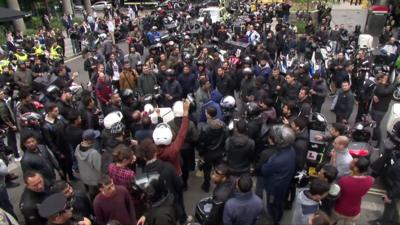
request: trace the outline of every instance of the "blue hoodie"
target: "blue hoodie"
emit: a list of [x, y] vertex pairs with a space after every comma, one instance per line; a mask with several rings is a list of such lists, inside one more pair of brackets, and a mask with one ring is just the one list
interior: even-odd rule
[[221, 93], [216, 89], [211, 92], [211, 99], [206, 103], [201, 106], [201, 111], [200, 115], [199, 122], [206, 122], [207, 120], [205, 113], [206, 109], [211, 106], [217, 109], [217, 118], [223, 121], [223, 112], [220, 105], [219, 104], [223, 97]]

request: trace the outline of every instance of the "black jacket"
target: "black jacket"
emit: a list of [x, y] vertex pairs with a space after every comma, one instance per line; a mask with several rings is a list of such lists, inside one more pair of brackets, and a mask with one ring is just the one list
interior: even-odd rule
[[25, 222], [25, 225], [45, 225], [47, 220], [47, 219], [40, 217], [39, 213], [38, 212], [38, 204], [39, 204], [47, 197], [49, 193], [47, 192], [40, 193], [36, 192], [34, 192], [26, 188], [25, 188], [23, 193], [22, 193], [19, 205], [21, 213], [23, 214]]
[[282, 103], [294, 102], [294, 104], [297, 100], [299, 92], [301, 88], [301, 84], [299, 82], [295, 81], [295, 83], [291, 85], [290, 86], [287, 82], [285, 83], [284, 84], [282, 88], [281, 99]]
[[68, 200], [71, 202], [73, 209], [73, 214], [78, 216], [85, 217], [92, 220], [94, 216], [94, 213], [91, 201], [85, 193], [77, 190], [74, 191], [74, 196]]
[[170, 163], [162, 161], [157, 159], [157, 160], [151, 163], [146, 164], [143, 171], [145, 173], [156, 172], [160, 174], [160, 179], [164, 180], [166, 184], [167, 188], [169, 192], [174, 194], [181, 193], [183, 185], [182, 180], [178, 175], [176, 172], [175, 168]]
[[[198, 132], [196, 127], [192, 121], [189, 121], [189, 126], [188, 130], [184, 143], [182, 147], [182, 151], [189, 150], [193, 149], [198, 139]], [[182, 117], [175, 117], [174, 120], [170, 121], [168, 124], [171, 128], [175, 135], [178, 134], [180, 127], [181, 127]]]
[[303, 131], [297, 135], [295, 142], [293, 146], [295, 150], [296, 154], [296, 169], [298, 170], [302, 170], [304, 167], [306, 160], [307, 153], [309, 142], [309, 136], [308, 131], [307, 129], [303, 129]]
[[372, 101], [372, 105], [371, 109], [375, 111], [383, 112], [387, 112], [390, 104], [395, 87], [394, 85], [390, 85], [386, 86], [387, 85], [378, 84], [375, 89], [374, 91], [374, 95], [378, 97], [379, 101], [377, 102]]
[[47, 180], [51, 181], [56, 179], [56, 175], [54, 171], [55, 170], [60, 170], [60, 168], [57, 161], [45, 146], [41, 145], [38, 145], [37, 150], [36, 152], [32, 152], [27, 150], [22, 158], [21, 163], [21, 167], [23, 172], [30, 171], [32, 170], [40, 172], [43, 176]]
[[173, 196], [169, 194], [157, 202], [152, 204], [144, 216], [146, 217], [146, 224], [149, 225], [175, 225], [177, 222], [177, 216], [175, 212], [174, 204], [173, 200]]
[[347, 120], [350, 116], [352, 112], [354, 104], [354, 96], [352, 92], [350, 91], [346, 92], [340, 91], [337, 96], [336, 105], [335, 103], [334, 109], [333, 111], [337, 114], [339, 114], [344, 115]]
[[254, 141], [247, 136], [242, 134], [235, 134], [225, 140], [225, 147], [228, 165], [232, 173], [236, 175], [242, 173], [249, 172], [251, 163], [253, 157], [255, 144]]
[[205, 160], [212, 159], [222, 158], [224, 153], [224, 149], [225, 141], [227, 135], [227, 131], [223, 122], [218, 119], [208, 119], [206, 123], [200, 123], [198, 128], [199, 132], [198, 146], [199, 154], [204, 157]]
[[216, 186], [213, 192], [212, 200], [212, 207], [210, 212], [208, 216], [205, 220], [203, 224], [206, 225], [218, 225], [223, 224], [223, 214], [224, 206], [226, 202], [232, 195], [235, 189], [235, 180], [233, 179], [227, 179]]

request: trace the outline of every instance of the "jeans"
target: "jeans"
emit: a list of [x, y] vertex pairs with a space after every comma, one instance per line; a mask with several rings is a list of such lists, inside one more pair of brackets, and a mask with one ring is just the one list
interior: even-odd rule
[[[357, 221], [360, 218], [360, 214], [357, 215], [352, 217], [347, 216], [343, 215], [342, 215], [338, 213], [334, 210], [333, 211], [333, 220], [338, 224], [351, 225], [355, 225]], [[338, 221], [343, 221], [343, 223], [338, 223]]]
[[13, 206], [10, 201], [8, 193], [6, 187], [4, 186], [5, 187], [0, 187], [0, 208], [1, 208], [10, 214], [15, 218], [17, 218], [13, 210]]
[[73, 53], [76, 54], [80, 52], [80, 44], [78, 40], [76, 39], [71, 39], [72, 49], [73, 49]]

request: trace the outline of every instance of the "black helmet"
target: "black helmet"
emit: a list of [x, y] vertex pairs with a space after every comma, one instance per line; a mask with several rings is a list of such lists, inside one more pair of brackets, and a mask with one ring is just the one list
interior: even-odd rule
[[160, 178], [160, 174], [156, 172], [152, 172], [150, 173], [146, 173], [136, 177], [133, 186], [133, 190], [136, 192], [144, 194], [147, 201], [151, 204], [160, 201], [164, 196], [165, 198], [168, 194], [168, 190], [166, 188], [165, 182]]
[[197, 66], [205, 66], [205, 62], [202, 60], [198, 60], [197, 62]]
[[249, 68], [244, 68], [242, 72], [243, 76], [250, 76], [254, 75], [253, 69]]
[[243, 61], [245, 65], [246, 64], [251, 66], [252, 64], [253, 66], [253, 60], [250, 58], [252, 57], [246, 56]]
[[186, 53], [183, 58], [183, 61], [187, 63], [191, 62], [192, 60], [192, 55], [188, 53]]
[[134, 93], [133, 90], [129, 89], [126, 89], [122, 91], [121, 97], [124, 98], [132, 97]]
[[167, 69], [165, 73], [167, 77], [168, 76], [173, 76], [171, 77], [175, 76], [175, 70], [173, 69]]
[[258, 116], [261, 112], [261, 108], [259, 107], [257, 103], [253, 102], [249, 102], [248, 104], [247, 102], [246, 109], [247, 115], [250, 117], [254, 117]]
[[61, 95], [61, 93], [60, 88], [55, 85], [50, 85], [50, 86], [46, 88], [46, 92], [48, 96], [52, 96], [56, 97]]

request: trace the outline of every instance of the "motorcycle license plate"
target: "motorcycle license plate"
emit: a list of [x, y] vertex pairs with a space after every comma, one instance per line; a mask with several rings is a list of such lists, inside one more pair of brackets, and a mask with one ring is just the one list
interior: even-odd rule
[[315, 167], [309, 167], [308, 172], [309, 175], [312, 176], [317, 176], [318, 175], [317, 171]]

